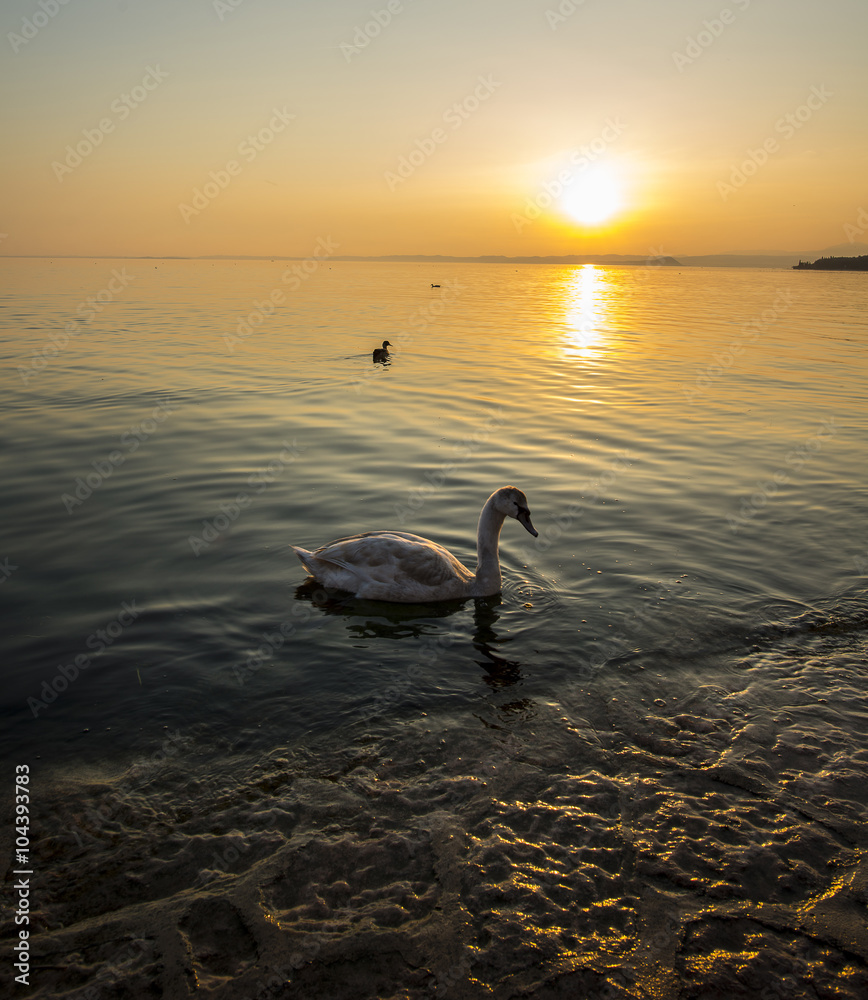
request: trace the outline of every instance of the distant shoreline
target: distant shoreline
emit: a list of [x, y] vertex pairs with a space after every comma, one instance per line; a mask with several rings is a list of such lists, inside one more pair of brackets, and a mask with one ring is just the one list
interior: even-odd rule
[[868, 271], [868, 254], [854, 257], [822, 257], [812, 262], [800, 260], [792, 269], [831, 270], [862, 271]]
[[[519, 256], [490, 255], [468, 256], [434, 255], [332, 255], [327, 260], [334, 262], [373, 263], [410, 263], [435, 265], [460, 263], [521, 265], [534, 264], [553, 266], [595, 264], [604, 266], [655, 267], [767, 268], [771, 269], [862, 270], [868, 269], [868, 263], [839, 265], [827, 262], [836, 261], [868, 261], [868, 255], [852, 258], [820, 255], [829, 250], [809, 253], [767, 254], [726, 254], [691, 256], [650, 255], [644, 258], [639, 255], [585, 255]], [[39, 254], [0, 254], [0, 259], [92, 259], [116, 260], [303, 261], [307, 257], [286, 255], [165, 255]]]

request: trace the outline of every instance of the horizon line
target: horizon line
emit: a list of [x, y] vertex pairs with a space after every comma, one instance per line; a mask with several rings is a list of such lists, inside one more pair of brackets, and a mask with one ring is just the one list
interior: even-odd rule
[[[329, 256], [329, 260], [345, 262], [385, 262], [498, 263], [612, 263], [628, 265], [687, 266], [673, 254], [656, 254], [643, 256], [636, 254], [576, 254], [522, 255], [486, 254], [464, 255], [404, 253], [360, 255], [345, 254]], [[58, 253], [0, 254], [0, 258], [13, 259], [104, 259], [155, 260], [306, 260], [307, 256], [275, 254], [202, 254], [190, 255], [168, 254], [64, 254]], [[679, 255], [687, 260], [720, 259], [728, 258], [753, 259], [802, 258], [802, 256], [819, 256], [843, 245], [816, 250], [761, 252], [723, 252]], [[868, 249], [868, 245], [853, 243], [851, 253], [858, 256], [861, 249]]]

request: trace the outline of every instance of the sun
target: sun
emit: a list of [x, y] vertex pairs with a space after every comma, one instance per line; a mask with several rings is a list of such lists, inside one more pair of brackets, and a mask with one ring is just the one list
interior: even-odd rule
[[616, 174], [610, 169], [600, 165], [580, 173], [566, 189], [560, 201], [561, 209], [575, 221], [588, 226], [596, 225], [606, 222], [621, 210], [624, 204], [622, 186]]

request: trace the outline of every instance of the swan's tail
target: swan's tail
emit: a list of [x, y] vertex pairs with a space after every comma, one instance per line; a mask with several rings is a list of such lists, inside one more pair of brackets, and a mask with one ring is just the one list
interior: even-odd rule
[[289, 545], [299, 559], [303, 566], [311, 576], [315, 576], [314, 565], [315, 555], [310, 551], [294, 545]]

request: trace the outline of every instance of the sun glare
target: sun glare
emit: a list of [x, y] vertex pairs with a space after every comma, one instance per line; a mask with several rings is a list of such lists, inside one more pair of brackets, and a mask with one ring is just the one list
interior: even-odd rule
[[584, 225], [596, 225], [607, 221], [623, 207], [623, 196], [621, 186], [617, 177], [611, 170], [599, 166], [577, 176], [573, 184], [567, 188], [561, 200], [561, 208], [570, 218]]

